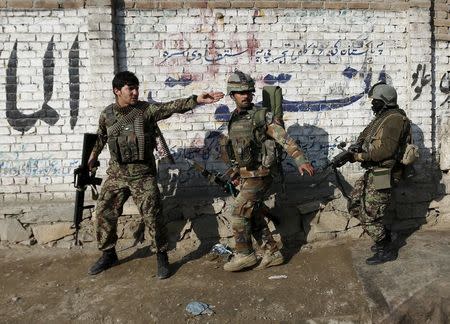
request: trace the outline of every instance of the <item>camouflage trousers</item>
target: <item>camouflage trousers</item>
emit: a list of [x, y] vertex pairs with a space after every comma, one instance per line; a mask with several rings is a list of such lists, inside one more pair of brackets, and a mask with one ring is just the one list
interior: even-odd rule
[[349, 213], [354, 217], [360, 220], [362, 227], [375, 242], [379, 242], [386, 238], [387, 232], [383, 222], [387, 207], [391, 198], [391, 189], [376, 190], [373, 185], [373, 174], [369, 169], [361, 178], [357, 180], [353, 189], [350, 194], [350, 198], [348, 206]]
[[265, 218], [269, 210], [267, 206], [265, 206], [263, 202], [266, 197], [272, 183], [272, 177], [268, 176], [266, 177], [246, 178], [241, 180], [241, 185], [240, 192], [234, 202], [232, 217], [232, 227], [235, 240], [235, 251], [239, 253], [248, 254], [253, 251], [252, 240], [252, 235], [262, 247], [271, 251], [276, 251], [278, 248], [275, 241], [272, 236]]
[[98, 248], [103, 251], [114, 247], [118, 239], [117, 232], [118, 217], [123, 213], [123, 205], [131, 195], [147, 228], [150, 240], [150, 248], [152, 252], [163, 251], [167, 250], [167, 230], [166, 225], [163, 219], [160, 194], [155, 177], [150, 175], [126, 178], [109, 174], [101, 189], [96, 208], [96, 229]]

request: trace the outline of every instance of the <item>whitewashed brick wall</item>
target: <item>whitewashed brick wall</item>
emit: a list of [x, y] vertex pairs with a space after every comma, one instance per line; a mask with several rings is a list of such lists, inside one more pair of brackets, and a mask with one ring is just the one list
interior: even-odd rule
[[[23, 10], [0, 9], [0, 183], [0, 201], [62, 199], [73, 199], [74, 193], [72, 171], [79, 163], [83, 133], [95, 131], [100, 111], [113, 100], [111, 81], [114, 74], [115, 53], [119, 70], [127, 69], [136, 73], [141, 82], [141, 98], [164, 102], [209, 90], [226, 91], [226, 78], [236, 67], [252, 75], [257, 81], [256, 101], [262, 101], [261, 88], [269, 83], [282, 86], [285, 100], [295, 102], [295, 107], [285, 111], [286, 126], [291, 135], [297, 138], [315, 165], [321, 168], [327, 159], [337, 153], [336, 144], [354, 139], [372, 117], [366, 93], [367, 87], [384, 78], [398, 90], [400, 105], [416, 125], [415, 134], [427, 163], [432, 161], [430, 155], [432, 148], [439, 149], [439, 134], [431, 134], [440, 129], [439, 123], [448, 113], [448, 101], [449, 41], [439, 40], [433, 52], [429, 8], [421, 7], [402, 10], [262, 9], [205, 8], [120, 10], [115, 19], [125, 32], [115, 37], [118, 50], [114, 52], [114, 27], [111, 23], [111, 8], [107, 6], [86, 6], [75, 9]], [[182, 186], [188, 186], [196, 172], [186, 172], [185, 155], [215, 166], [214, 146], [205, 139], [205, 135], [212, 131], [227, 132], [224, 122], [215, 115], [216, 109], [235, 108], [228, 96], [220, 104], [200, 107], [189, 113], [174, 116], [160, 125], [181, 169]], [[7, 101], [7, 88], [11, 86], [12, 57], [17, 41], [17, 112], [30, 115], [40, 110], [45, 101], [59, 116], [56, 121], [46, 122], [46, 118], [24, 121], [26, 126], [11, 125], [7, 118], [7, 109], [12, 103], [11, 96]], [[106, 150], [101, 157], [103, 174], [108, 156]], [[350, 101], [336, 108], [334, 102], [346, 99]], [[343, 173], [360, 172], [354, 166]], [[433, 72], [431, 62], [434, 54], [436, 63]], [[270, 74], [274, 77], [273, 83], [266, 80]], [[311, 111], [304, 107], [318, 107], [322, 108]], [[431, 119], [433, 108], [436, 120]]]

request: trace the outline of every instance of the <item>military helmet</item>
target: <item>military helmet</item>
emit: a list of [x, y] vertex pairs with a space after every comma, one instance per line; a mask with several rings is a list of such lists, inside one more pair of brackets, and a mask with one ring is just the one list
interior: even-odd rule
[[243, 73], [243, 72], [236, 69], [229, 77], [227, 83], [227, 94], [229, 95], [233, 92], [238, 92], [247, 91], [254, 92], [255, 90], [255, 81], [252, 79], [250, 75]]
[[368, 94], [372, 99], [376, 99], [380, 100], [384, 102], [386, 106], [396, 106], [397, 104], [397, 93], [394, 87], [388, 85], [383, 82], [382, 82], [375, 84], [370, 90]]

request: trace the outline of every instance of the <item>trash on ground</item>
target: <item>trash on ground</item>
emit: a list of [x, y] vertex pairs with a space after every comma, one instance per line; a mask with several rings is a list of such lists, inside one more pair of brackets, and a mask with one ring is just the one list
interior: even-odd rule
[[225, 245], [219, 243], [214, 245], [211, 250], [211, 253], [214, 253], [222, 256], [231, 255], [234, 253], [226, 246], [223, 246]]
[[207, 314], [205, 315], [211, 315], [215, 312], [211, 309], [215, 307], [213, 306], [202, 302], [195, 301], [188, 303], [185, 310], [195, 316]]
[[273, 275], [274, 276], [270, 276], [268, 279], [272, 280], [283, 279], [287, 279], [287, 275]]

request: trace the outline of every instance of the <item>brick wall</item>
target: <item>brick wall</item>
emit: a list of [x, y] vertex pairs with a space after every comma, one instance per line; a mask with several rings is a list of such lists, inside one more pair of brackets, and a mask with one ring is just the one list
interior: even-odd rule
[[[281, 85], [286, 100], [285, 119], [289, 133], [298, 139], [315, 165], [321, 168], [338, 151], [336, 145], [343, 140], [351, 141], [371, 118], [370, 105], [367, 99], [367, 89], [378, 80], [385, 80], [394, 85], [398, 91], [400, 104], [414, 123], [415, 138], [421, 147], [424, 164], [429, 164], [439, 157], [440, 126], [447, 120], [449, 89], [449, 1], [441, 1], [195, 1], [115, 1], [112, 8], [109, 1], [0, 1], [0, 176], [0, 201], [64, 199], [73, 199], [72, 172], [79, 162], [83, 133], [95, 131], [99, 113], [103, 107], [112, 101], [111, 80], [115, 71], [127, 69], [135, 72], [141, 81], [141, 99], [166, 101], [213, 89], [225, 91], [227, 75], [236, 68], [252, 74], [257, 81], [256, 102], [261, 100], [261, 90], [264, 85]], [[215, 135], [226, 130], [224, 122], [233, 108], [231, 100], [227, 97], [220, 104], [202, 107], [184, 115], [177, 115], [160, 124], [177, 160], [179, 171], [164, 171], [161, 175], [163, 180], [177, 179], [180, 187], [204, 183], [193, 170], [189, 170], [183, 159], [186, 155], [216, 168], [216, 148]], [[351, 175], [362, 171], [350, 165], [343, 174]], [[101, 157], [102, 173], [109, 154], [105, 151]], [[285, 166], [288, 172], [295, 172], [288, 160]]]

